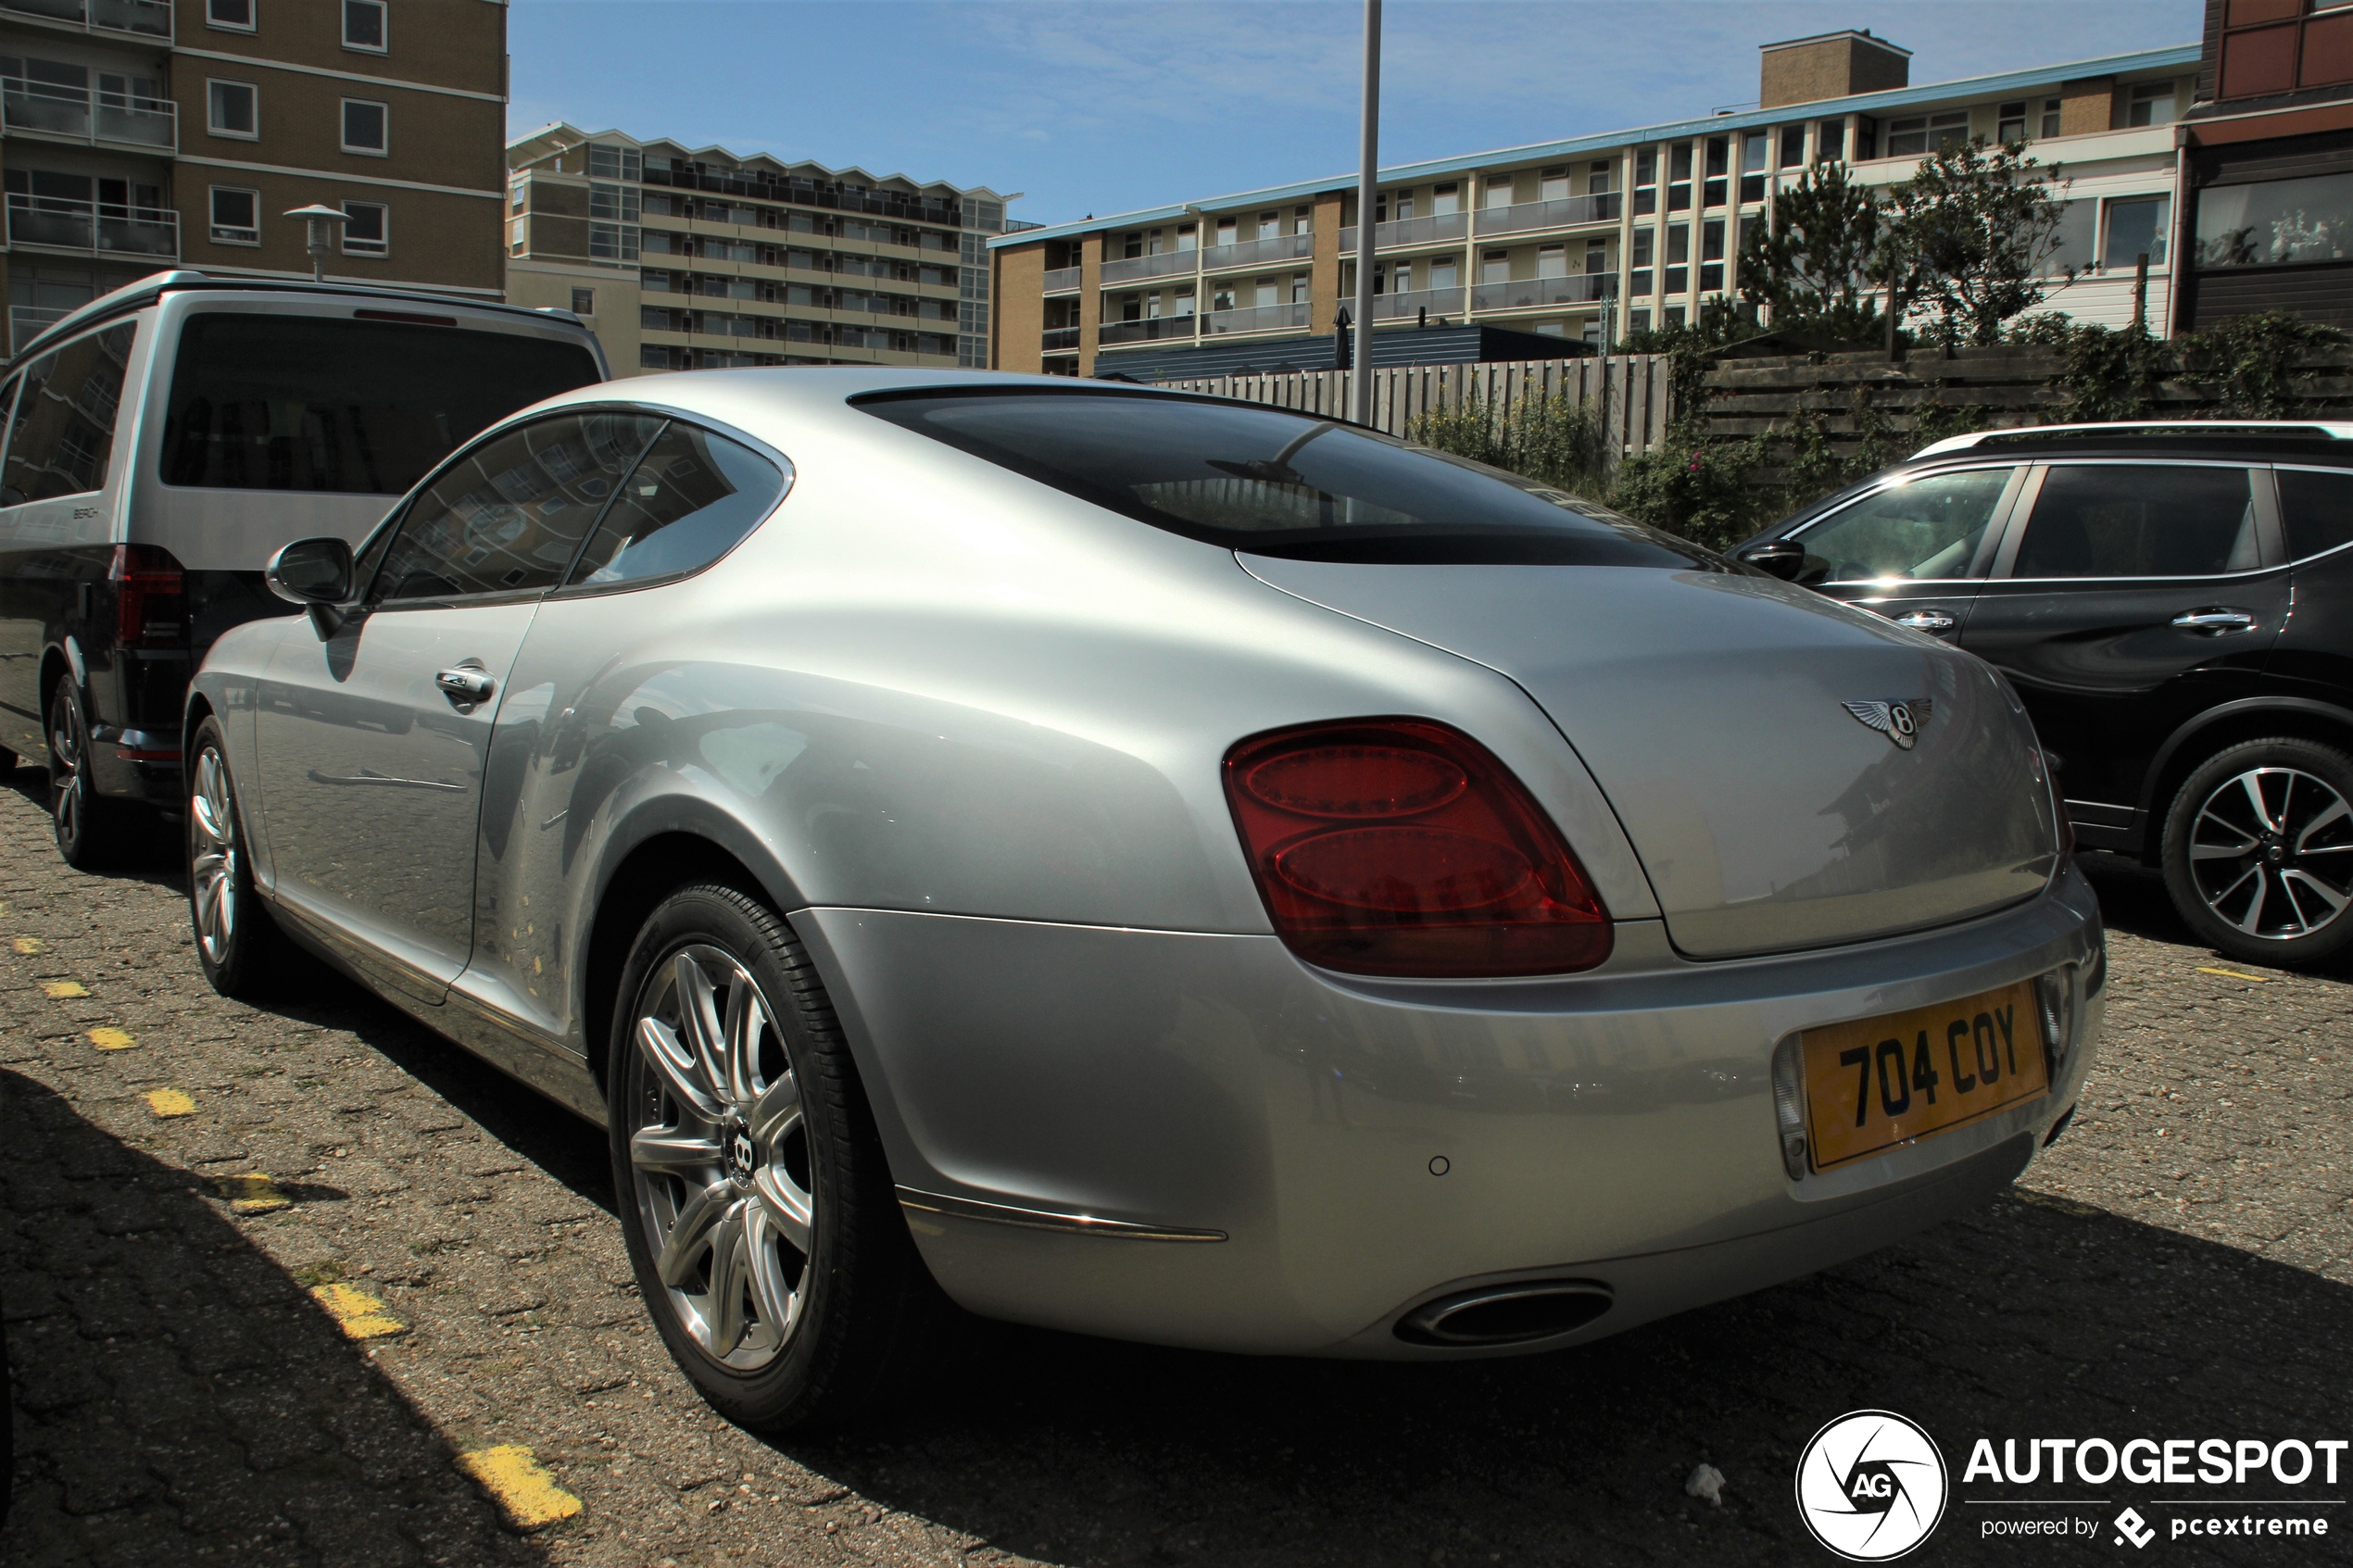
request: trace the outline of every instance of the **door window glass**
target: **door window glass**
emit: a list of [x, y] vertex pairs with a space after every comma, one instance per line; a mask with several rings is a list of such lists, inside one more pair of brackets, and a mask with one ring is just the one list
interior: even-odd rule
[[500, 434], [452, 462], [411, 504], [377, 574], [372, 600], [432, 599], [544, 590], [559, 582], [597, 518], [661, 422], [649, 417], [623, 413], [547, 419]]
[[2288, 559], [2298, 560], [2353, 542], [2353, 472], [2282, 469], [2276, 473]]
[[7, 505], [101, 490], [106, 484], [125, 366], [136, 327], [128, 322], [79, 339], [41, 358], [24, 371], [22, 395], [11, 424], [5, 464], [0, 466], [0, 504]]
[[1865, 582], [1894, 578], [1928, 580], [1965, 578], [2015, 469], [2006, 467], [1925, 476], [1876, 492], [1806, 531], [1800, 538], [1808, 557], [1800, 580], [1811, 582]]
[[2046, 474], [2011, 573], [2014, 578], [2108, 578], [2207, 575], [2253, 570], [2260, 563], [2247, 470], [2220, 466], [2103, 464], [2053, 467]]
[[739, 444], [674, 421], [657, 438], [600, 523], [569, 579], [571, 585], [598, 586], [670, 577], [698, 570], [724, 555], [774, 509], [787, 485], [788, 476], [773, 462]]

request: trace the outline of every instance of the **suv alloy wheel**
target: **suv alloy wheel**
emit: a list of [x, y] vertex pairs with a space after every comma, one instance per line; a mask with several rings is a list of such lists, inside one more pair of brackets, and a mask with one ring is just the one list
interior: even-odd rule
[[2353, 756], [2332, 746], [2295, 737], [2272, 737], [2233, 745], [2194, 770], [2177, 793], [2165, 821], [2162, 859], [2168, 888], [2178, 909], [2198, 936], [2229, 957], [2258, 964], [2294, 966], [2321, 962], [2353, 946]]

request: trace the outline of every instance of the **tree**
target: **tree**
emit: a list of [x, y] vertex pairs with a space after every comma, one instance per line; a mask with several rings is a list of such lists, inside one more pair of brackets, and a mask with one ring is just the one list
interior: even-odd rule
[[1845, 164], [1834, 162], [1817, 165], [1776, 196], [1769, 223], [1748, 223], [1742, 238], [1739, 258], [1740, 297], [1751, 307], [1768, 307], [1775, 330], [1812, 333], [1841, 342], [1869, 343], [1883, 329], [1870, 293], [1883, 272], [1878, 262], [1883, 241], [1882, 209], [1869, 191], [1849, 181]]
[[1941, 344], [1983, 345], [2000, 343], [2004, 322], [2040, 303], [2046, 292], [2036, 278], [2057, 247], [2063, 206], [2053, 192], [2065, 188], [2057, 165], [2045, 169], [2018, 143], [1990, 148], [1981, 141], [1945, 146], [1922, 161], [1915, 177], [1890, 192], [1881, 270], [1898, 272], [1910, 306], [1935, 313], [1925, 335]]

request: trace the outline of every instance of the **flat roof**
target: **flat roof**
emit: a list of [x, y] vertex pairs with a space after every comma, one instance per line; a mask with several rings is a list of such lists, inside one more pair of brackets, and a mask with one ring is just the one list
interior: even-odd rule
[[[2202, 47], [2194, 44], [2076, 61], [2058, 62], [2028, 69], [1757, 110], [1703, 117], [1569, 139], [1383, 168], [1378, 177], [1385, 184], [1474, 172], [1500, 162], [1573, 157], [1643, 143], [1779, 124], [1819, 111], [1819, 105], [1837, 105], [1840, 113], [1874, 112], [1923, 106], [1959, 96], [1995, 96], [2070, 79], [2196, 67]], [[1353, 171], [1323, 178], [1027, 230], [988, 240], [989, 247], [1076, 236], [1113, 228], [1146, 225], [1197, 215], [1190, 210], [1293, 201], [1356, 184]]]

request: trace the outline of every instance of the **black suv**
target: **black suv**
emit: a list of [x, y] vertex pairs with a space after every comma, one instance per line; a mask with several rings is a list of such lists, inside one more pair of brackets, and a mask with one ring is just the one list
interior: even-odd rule
[[2322, 961], [2353, 945], [2353, 425], [2180, 423], [2045, 427], [1955, 437], [1777, 524], [1732, 552], [1755, 566], [1976, 652], [2007, 673], [2055, 758], [2082, 847], [2131, 854], [2162, 869], [2174, 903], [2196, 932], [2224, 954], [2286, 966]]

